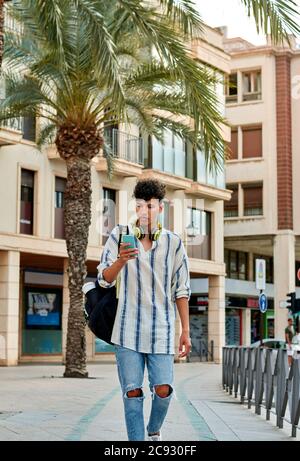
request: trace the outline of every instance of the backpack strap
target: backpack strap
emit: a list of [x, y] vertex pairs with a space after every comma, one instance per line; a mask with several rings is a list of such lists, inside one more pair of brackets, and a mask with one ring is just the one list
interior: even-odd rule
[[119, 229], [119, 233], [118, 248], [118, 252], [119, 252], [121, 241], [122, 236], [123, 232], [123, 226], [119, 225], [118, 224]]

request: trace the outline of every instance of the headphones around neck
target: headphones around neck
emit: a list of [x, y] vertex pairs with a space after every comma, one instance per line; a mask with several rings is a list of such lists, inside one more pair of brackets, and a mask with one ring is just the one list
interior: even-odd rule
[[[151, 230], [149, 233], [149, 237], [151, 241], [156, 241], [160, 237], [162, 230], [162, 225], [158, 222], [156, 227], [153, 232]], [[135, 236], [136, 237], [140, 240], [144, 239], [146, 235], [145, 229], [141, 226], [137, 226], [137, 221], [133, 227], [133, 231]]]

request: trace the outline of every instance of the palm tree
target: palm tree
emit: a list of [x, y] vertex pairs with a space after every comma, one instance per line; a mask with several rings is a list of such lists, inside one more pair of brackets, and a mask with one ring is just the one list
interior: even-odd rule
[[[112, 0], [108, 3], [97, 0], [14, 0], [11, 14], [22, 24], [23, 32], [22, 36], [10, 32], [6, 34], [5, 61], [4, 73], [8, 93], [6, 99], [0, 103], [0, 119], [31, 115], [38, 117], [42, 122], [39, 144], [54, 139], [60, 157], [66, 161], [67, 179], [65, 198], [65, 232], [69, 263], [68, 269], [70, 298], [65, 376], [86, 376], [85, 330], [82, 309], [82, 296], [81, 289], [86, 273], [86, 252], [91, 214], [91, 182], [90, 161], [96, 156], [103, 145], [103, 124], [125, 121], [137, 124], [142, 132], [161, 137], [164, 129], [169, 128], [188, 140], [205, 152], [210, 166], [219, 165], [223, 157], [224, 147], [219, 128], [223, 121], [217, 110], [218, 105], [214, 89], [216, 79], [210, 70], [193, 62], [184, 43], [201, 34], [203, 25], [190, 0], [175, 2], [171, 0], [159, 0], [160, 8], [156, 9], [139, 0]], [[285, 36], [291, 28], [297, 30], [292, 17], [279, 10], [278, 14], [284, 25], [278, 36]], [[111, 157], [108, 153], [108, 167], [112, 171]], [[288, 0], [276, 3], [292, 4]], [[262, 8], [263, 15], [270, 14]]]
[[[42, 123], [39, 143], [50, 139], [54, 133], [56, 147], [67, 168], [67, 179], [65, 195], [65, 233], [69, 264], [68, 270], [70, 298], [65, 376], [86, 376], [85, 333], [81, 289], [86, 273], [86, 252], [91, 214], [91, 174], [90, 163], [103, 145], [103, 124], [116, 120], [134, 122], [143, 132], [160, 137], [164, 128], [168, 127], [199, 145], [211, 146], [211, 156], [217, 164], [223, 154], [223, 147], [217, 126], [223, 121], [217, 110], [217, 102], [212, 86], [215, 80], [206, 69], [199, 67], [187, 53], [180, 36], [185, 36], [190, 33], [189, 29], [202, 26], [196, 14], [189, 19], [189, 11], [182, 26], [180, 20], [182, 12], [171, 19], [149, 7], [141, 7], [140, 3], [131, 0], [111, 2], [109, 11], [103, 9], [103, 2], [82, 0], [45, 2], [37, 0], [15, 1], [11, 14], [23, 25], [23, 35], [7, 32], [6, 37], [4, 76], [6, 80], [7, 96], [0, 105], [1, 119], [30, 115], [38, 117]], [[147, 49], [156, 43], [157, 57], [145, 59], [138, 58], [139, 51], [147, 40]], [[193, 129], [179, 120], [179, 116], [194, 119], [203, 132], [201, 138], [199, 129]], [[138, 42], [135, 49], [130, 49], [129, 40]], [[125, 63], [129, 58], [132, 62], [130, 66]], [[102, 45], [95, 47], [95, 42]]]

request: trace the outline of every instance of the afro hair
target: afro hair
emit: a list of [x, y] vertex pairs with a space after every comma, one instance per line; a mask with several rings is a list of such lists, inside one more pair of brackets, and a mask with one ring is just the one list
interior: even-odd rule
[[136, 199], [140, 199], [148, 201], [154, 198], [160, 201], [164, 199], [166, 192], [166, 186], [159, 181], [154, 179], [143, 179], [138, 181], [135, 187], [133, 195]]

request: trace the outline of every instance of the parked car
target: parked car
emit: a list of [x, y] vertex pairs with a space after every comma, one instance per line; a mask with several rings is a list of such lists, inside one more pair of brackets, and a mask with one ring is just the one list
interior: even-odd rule
[[[284, 340], [273, 338], [267, 338], [262, 340], [262, 345], [264, 348], [275, 349], [286, 349], [286, 343]], [[256, 341], [255, 343], [251, 344], [250, 348], [257, 348], [261, 346], [261, 341]]]

